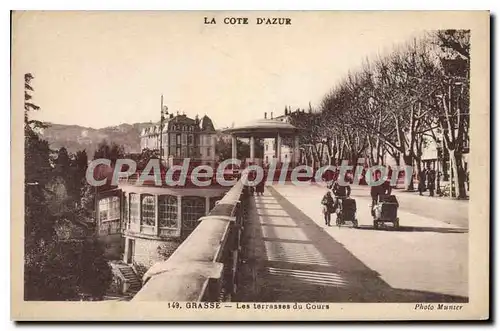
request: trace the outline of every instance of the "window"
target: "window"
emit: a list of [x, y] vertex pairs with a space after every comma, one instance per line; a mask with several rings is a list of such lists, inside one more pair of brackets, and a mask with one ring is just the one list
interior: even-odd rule
[[120, 218], [120, 198], [115, 196], [113, 197], [107, 197], [99, 200], [99, 217], [100, 221], [106, 221], [115, 220]]
[[181, 134], [177, 134], [176, 137], [176, 144], [179, 145], [181, 144]]
[[197, 226], [199, 218], [205, 216], [205, 198], [199, 197], [182, 197], [182, 224], [183, 228], [188, 229], [193, 229]]
[[207, 157], [208, 157], [212, 156], [210, 155], [211, 153], [211, 149], [209, 146], [207, 149], [207, 154], [206, 152]]
[[265, 146], [265, 150], [268, 151], [268, 149], [269, 145], [267, 143]]
[[130, 223], [135, 224], [139, 224], [140, 216], [139, 197], [139, 195], [131, 192], [130, 197]]
[[168, 228], [177, 228], [178, 226], [177, 221], [178, 217], [178, 213], [177, 196], [163, 195], [159, 197], [159, 227]]
[[187, 136], [184, 132], [182, 135], [182, 144], [185, 145], [187, 144]]
[[124, 227], [128, 225], [129, 221], [128, 216], [128, 207], [129, 203], [127, 195], [124, 195], [124, 200], [123, 217], [123, 223]]
[[194, 143], [193, 136], [191, 133], [188, 137], [188, 145], [192, 145]]
[[151, 195], [144, 195], [142, 198], [142, 218], [141, 225], [152, 226], [156, 225], [155, 224], [155, 211], [156, 207], [155, 202], [155, 197]]
[[107, 198], [105, 198], [100, 200], [99, 201], [99, 220], [102, 221], [106, 221], [107, 219], [109, 205], [108, 204]]

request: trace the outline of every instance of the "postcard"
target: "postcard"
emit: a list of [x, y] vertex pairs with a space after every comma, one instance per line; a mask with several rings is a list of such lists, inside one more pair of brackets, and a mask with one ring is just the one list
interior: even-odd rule
[[490, 13], [484, 11], [16, 11], [12, 12], [11, 110], [12, 120], [11, 319], [18, 321], [201, 321], [300, 321], [489, 320], [490, 42]]

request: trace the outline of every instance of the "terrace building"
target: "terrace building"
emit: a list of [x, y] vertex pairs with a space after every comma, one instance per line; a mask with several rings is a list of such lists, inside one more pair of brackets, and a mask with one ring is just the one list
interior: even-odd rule
[[[112, 263], [115, 280], [128, 284], [126, 287], [120, 286], [122, 294], [132, 294], [140, 288], [142, 274], [156, 262], [165, 260], [199, 224], [200, 218], [208, 214], [222, 196], [228, 191], [229, 187], [225, 187], [212, 182], [209, 186], [198, 187], [187, 181], [185, 185], [175, 186], [167, 185], [163, 178], [161, 187], [150, 183], [138, 184], [138, 173], [126, 179], [120, 180], [117, 186], [109, 186], [105, 189], [100, 190], [96, 204], [97, 230], [98, 237], [105, 245], [106, 256]], [[184, 115], [170, 116], [164, 123], [162, 135], [163, 140], [160, 144], [160, 124], [154, 125], [141, 131], [141, 148], [160, 149], [160, 145], [164, 151], [163, 155], [169, 166], [182, 163], [185, 158], [191, 158], [190, 165], [216, 165], [215, 150], [215, 129], [212, 121], [208, 116], [192, 119]]]

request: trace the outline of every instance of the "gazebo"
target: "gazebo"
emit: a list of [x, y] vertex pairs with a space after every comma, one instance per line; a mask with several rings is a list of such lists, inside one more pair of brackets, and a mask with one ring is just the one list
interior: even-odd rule
[[269, 119], [265, 118], [253, 121], [243, 125], [224, 130], [223, 132], [232, 136], [232, 157], [233, 159], [237, 158], [237, 138], [249, 138], [250, 152], [250, 160], [253, 164], [255, 161], [255, 138], [274, 138], [276, 147], [275, 150], [275, 156], [278, 164], [282, 163], [281, 156], [282, 138], [293, 138], [293, 157], [291, 158], [293, 166], [299, 162], [299, 129], [287, 122], [275, 119]]

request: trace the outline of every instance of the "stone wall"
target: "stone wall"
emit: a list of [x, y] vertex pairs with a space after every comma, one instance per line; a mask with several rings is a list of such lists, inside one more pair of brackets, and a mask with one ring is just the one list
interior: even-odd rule
[[181, 241], [177, 239], [172, 238], [172, 240], [167, 241], [148, 239], [138, 238], [134, 238], [135, 242], [134, 255], [134, 264], [140, 265], [148, 269], [155, 263], [157, 262], [166, 260], [175, 250], [180, 245]]

